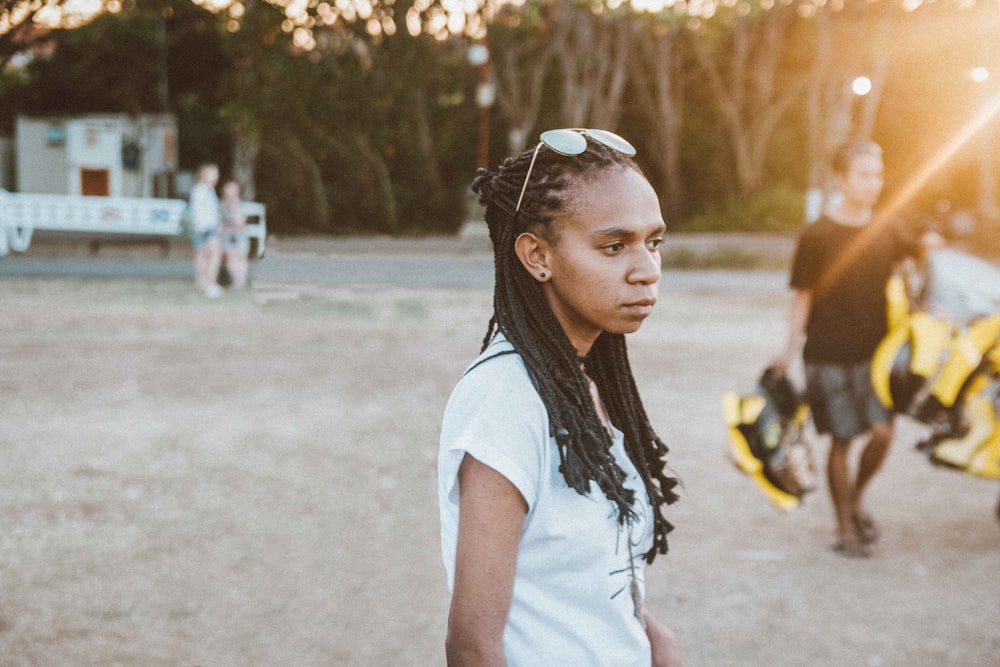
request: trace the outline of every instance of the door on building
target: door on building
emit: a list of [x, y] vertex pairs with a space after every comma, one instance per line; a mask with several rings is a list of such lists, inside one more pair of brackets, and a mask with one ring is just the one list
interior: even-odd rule
[[91, 169], [81, 168], [81, 193], [85, 196], [109, 196], [110, 190], [110, 175], [108, 169]]

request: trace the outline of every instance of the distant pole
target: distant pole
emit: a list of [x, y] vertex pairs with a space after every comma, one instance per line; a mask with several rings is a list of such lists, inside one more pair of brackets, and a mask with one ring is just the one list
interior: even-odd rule
[[172, 14], [172, 8], [166, 7], [158, 13], [157, 30], [157, 37], [159, 45], [158, 84], [158, 92], [161, 110], [163, 113], [167, 113], [169, 109], [168, 72], [168, 46], [166, 24], [166, 19], [168, 15]]
[[490, 110], [495, 100], [495, 85], [492, 80], [489, 64], [490, 54], [488, 47], [482, 44], [475, 44], [469, 47], [467, 55], [470, 64], [478, 68], [479, 76], [475, 99], [479, 112], [477, 162], [478, 167], [489, 168], [489, 162]]
[[[978, 211], [981, 223], [993, 238], [1000, 227], [1000, 207], [997, 200], [997, 182], [995, 166], [996, 132], [996, 118], [991, 118], [980, 130], [978, 141]], [[988, 66], [993, 63], [991, 56], [991, 44], [988, 43], [989, 37], [984, 31], [979, 32], [979, 55], [981, 64], [970, 71], [969, 77], [976, 87], [977, 107], [984, 110], [997, 86], [991, 85], [997, 73]]]

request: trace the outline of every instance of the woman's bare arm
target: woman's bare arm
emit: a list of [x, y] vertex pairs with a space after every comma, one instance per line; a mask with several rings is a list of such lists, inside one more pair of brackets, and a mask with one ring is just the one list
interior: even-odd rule
[[502, 638], [511, 603], [521, 528], [527, 512], [527, 504], [518, 490], [507, 478], [467, 453], [459, 469], [460, 507], [454, 587], [448, 622], [446, 649], [449, 667], [505, 665]]
[[683, 660], [678, 643], [673, 632], [647, 610], [643, 614], [647, 636], [650, 641], [652, 652], [652, 667], [683, 667]]

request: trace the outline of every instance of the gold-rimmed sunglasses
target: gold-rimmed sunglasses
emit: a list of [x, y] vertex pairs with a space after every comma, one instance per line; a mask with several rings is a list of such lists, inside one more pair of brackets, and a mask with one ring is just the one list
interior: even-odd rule
[[536, 147], [531, 159], [515, 210], [515, 214], [519, 211], [536, 159], [541, 148], [545, 146], [556, 153], [567, 156], [582, 155], [588, 148], [587, 137], [623, 154], [629, 157], [635, 156], [637, 152], [636, 148], [626, 140], [618, 135], [607, 130], [574, 128], [564, 128], [545, 131], [540, 136], [540, 141]]

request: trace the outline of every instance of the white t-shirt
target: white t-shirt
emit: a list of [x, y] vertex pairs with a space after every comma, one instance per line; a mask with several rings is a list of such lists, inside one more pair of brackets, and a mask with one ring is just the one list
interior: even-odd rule
[[[627, 542], [631, 531], [634, 576], [644, 597], [644, 555], [652, 546], [651, 509], [641, 479], [625, 452], [622, 432], [613, 428], [613, 454], [627, 476], [626, 486], [635, 490], [637, 519], [631, 527], [619, 525], [617, 508], [593, 482], [590, 495], [582, 496], [564, 482], [556, 440], [550, 437], [548, 414], [518, 354], [505, 354], [485, 361], [468, 371], [454, 389], [444, 415], [439, 454], [439, 492], [442, 550], [449, 588], [453, 592], [459, 508], [458, 468], [466, 452], [505, 476], [522, 494], [528, 507], [521, 533], [511, 608], [502, 640], [508, 665], [647, 666], [651, 663], [650, 644], [636, 613], [630, 586], [633, 575]], [[499, 334], [479, 360], [513, 347]]]
[[192, 187], [190, 193], [190, 211], [192, 226], [198, 233], [205, 233], [211, 230], [218, 230], [221, 216], [219, 199], [213, 188], [205, 183], [197, 182]]

